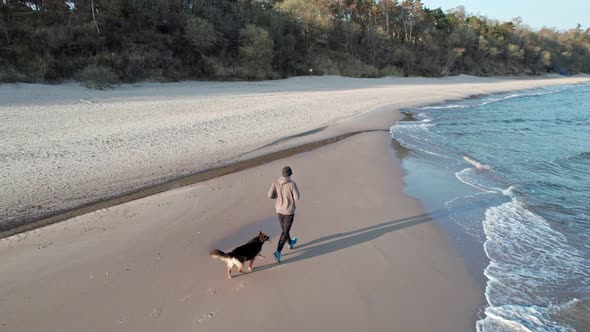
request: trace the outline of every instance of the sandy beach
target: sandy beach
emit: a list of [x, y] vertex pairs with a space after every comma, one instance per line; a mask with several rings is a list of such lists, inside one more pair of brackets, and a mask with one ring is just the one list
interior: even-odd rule
[[[107, 92], [88, 91], [73, 85], [49, 86], [23, 85], [0, 86], [0, 121], [3, 195], [0, 205], [3, 230], [102, 199], [118, 196], [165, 181], [172, 181], [162, 192], [104, 208], [41, 228], [4, 238], [0, 244], [0, 331], [228, 331], [464, 331], [473, 331], [484, 300], [483, 291], [465, 269], [465, 263], [445, 234], [416, 200], [403, 194], [402, 170], [394, 150], [388, 128], [400, 117], [399, 109], [477, 95], [588, 81], [587, 77], [522, 79], [459, 77], [436, 79], [404, 79], [358, 80], [334, 77], [298, 78], [275, 82], [146, 84], [142, 87], [126, 86]], [[260, 229], [277, 240], [279, 225], [266, 192], [284, 165], [291, 165], [302, 196], [291, 233], [301, 239], [294, 251], [285, 250], [281, 266], [271, 257], [277, 242], [264, 245], [264, 259], [256, 260], [254, 272], [226, 279], [224, 264], [207, 256], [211, 249], [228, 250], [251, 239]], [[185, 184], [174, 179], [214, 167], [245, 161], [274, 153], [272, 157], [228, 174], [167, 191]], [[305, 148], [280, 155], [280, 151], [309, 144]]]
[[[447, 331], [470, 330], [482, 300], [480, 292], [464, 270], [461, 259], [448, 244], [445, 236], [421, 209], [419, 202], [402, 195], [401, 172], [392, 152], [388, 133], [366, 133], [319, 149], [237, 173], [109, 208], [30, 232], [19, 241], [4, 242], [0, 255], [3, 265], [0, 277], [0, 325], [3, 331], [95, 331], [118, 330], [137, 331], [236, 330], [240, 331], [359, 330]], [[255, 261], [255, 272], [226, 279], [224, 263], [207, 257], [212, 248], [230, 249], [250, 239], [260, 229], [276, 238], [279, 230], [271, 201], [265, 196], [268, 186], [284, 164], [292, 165], [302, 196], [292, 232], [300, 238], [300, 246], [292, 251], [285, 251], [282, 265], [276, 265], [271, 257], [276, 242], [264, 246], [263, 253], [267, 258]]]
[[[61, 214], [77, 207], [122, 196], [154, 185], [218, 166], [248, 159], [301, 144], [358, 130], [371, 129], [388, 130], [392, 123], [388, 121], [354, 121], [373, 110], [383, 109], [393, 112], [399, 108], [435, 103], [450, 99], [462, 99], [470, 96], [559, 84], [572, 84], [589, 79], [585, 77], [558, 78], [550, 77], [529, 79], [519, 78], [479, 78], [462, 75], [438, 79], [418, 78], [357, 79], [337, 77], [301, 77], [284, 80], [246, 83], [221, 83], [187, 82], [164, 84], [125, 85], [109, 91], [92, 91], [74, 84], [54, 85], [11, 84], [0, 86], [0, 185], [5, 193], [0, 200], [0, 235], [9, 235], [6, 231], [30, 224], [41, 219]], [[320, 129], [330, 127], [315, 134], [288, 140], [284, 138]]]

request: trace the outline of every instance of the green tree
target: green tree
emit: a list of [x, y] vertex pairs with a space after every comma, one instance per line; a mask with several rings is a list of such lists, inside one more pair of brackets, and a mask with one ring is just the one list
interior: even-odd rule
[[262, 79], [273, 78], [272, 64], [273, 46], [273, 42], [268, 33], [265, 29], [264, 29], [251, 24], [240, 30], [240, 46], [239, 53], [244, 77], [250, 79]]
[[204, 56], [206, 51], [214, 46], [218, 39], [218, 34], [212, 24], [206, 20], [200, 17], [188, 16], [185, 21], [185, 35], [194, 49], [202, 56]]

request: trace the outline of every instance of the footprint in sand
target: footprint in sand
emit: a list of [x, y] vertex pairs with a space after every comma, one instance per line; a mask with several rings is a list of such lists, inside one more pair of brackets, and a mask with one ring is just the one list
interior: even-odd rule
[[198, 324], [202, 324], [207, 322], [212, 319], [215, 313], [214, 312], [210, 312], [205, 315], [197, 320], [196, 323]]
[[95, 227], [97, 226], [93, 227], [83, 228], [84, 233], [85, 232], [100, 231], [106, 231], [106, 228], [102, 227]]
[[121, 316], [119, 320], [116, 322], [120, 325], [126, 325], [128, 322], [127, 318], [125, 316]]
[[28, 232], [26, 232], [24, 233], [15, 235], [12, 239], [13, 240], [8, 239], [9, 242], [13, 245], [15, 244], [13, 243], [18, 243], [27, 239], [28, 235], [29, 235]]
[[162, 311], [160, 307], [156, 308], [154, 308], [151, 314], [152, 318], [155, 319], [159, 319], [157, 318], [161, 315], [161, 311]]
[[241, 282], [236, 288], [235, 286], [235, 291], [238, 291], [242, 289], [247, 287], [247, 283], [245, 282]]
[[37, 246], [37, 249], [43, 249], [53, 244], [51, 241], [50, 243], [40, 244]]
[[122, 215], [122, 217], [128, 219], [133, 218], [136, 214], [131, 212], [127, 210], [123, 210]]
[[183, 302], [187, 302], [191, 300], [192, 296], [188, 295], [190, 296], [187, 296], [178, 300], [178, 301]]

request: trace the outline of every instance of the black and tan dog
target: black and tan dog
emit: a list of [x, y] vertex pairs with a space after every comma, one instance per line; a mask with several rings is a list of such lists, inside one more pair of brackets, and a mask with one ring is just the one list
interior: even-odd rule
[[252, 271], [252, 265], [256, 257], [265, 258], [260, 254], [264, 242], [269, 241], [269, 237], [260, 231], [258, 236], [254, 238], [247, 243], [234, 249], [230, 252], [226, 253], [217, 249], [213, 250], [210, 254], [211, 257], [220, 259], [226, 262], [227, 268], [228, 278], [232, 279], [231, 273], [233, 266], [237, 266], [240, 273], [243, 273], [242, 269], [245, 262], [250, 260], [249, 267], [249, 271]]

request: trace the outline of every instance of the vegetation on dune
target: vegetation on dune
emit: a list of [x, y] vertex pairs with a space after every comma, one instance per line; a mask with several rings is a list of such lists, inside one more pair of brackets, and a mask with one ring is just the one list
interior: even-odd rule
[[106, 88], [114, 83], [147, 80], [170, 81], [184, 79], [243, 80], [273, 79], [308, 74], [311, 68], [316, 75], [329, 74], [357, 77], [377, 77], [387, 75], [443, 76], [463, 73], [477, 75], [538, 74], [548, 72], [567, 74], [590, 72], [590, 28], [584, 31], [581, 26], [562, 32], [546, 28], [536, 31], [525, 26], [519, 19], [503, 22], [466, 13], [461, 7], [448, 11], [426, 8], [417, 0], [173, 0], [0, 0], [0, 82], [51, 82], [75, 78], [94, 88]]

